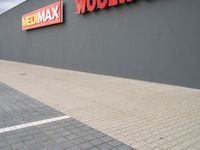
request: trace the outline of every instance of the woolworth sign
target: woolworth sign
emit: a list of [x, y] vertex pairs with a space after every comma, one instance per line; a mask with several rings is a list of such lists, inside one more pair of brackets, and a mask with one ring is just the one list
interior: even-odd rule
[[110, 7], [121, 5], [126, 4], [124, 3], [129, 3], [137, 1], [135, 0], [76, 0], [76, 13], [79, 14], [85, 14], [85, 13], [94, 11], [98, 9], [104, 9]]
[[22, 16], [22, 30], [28, 30], [40, 27], [47, 26], [55, 24], [62, 23], [63, 21], [63, 2], [61, 1], [59, 1], [41, 8], [31, 12]]

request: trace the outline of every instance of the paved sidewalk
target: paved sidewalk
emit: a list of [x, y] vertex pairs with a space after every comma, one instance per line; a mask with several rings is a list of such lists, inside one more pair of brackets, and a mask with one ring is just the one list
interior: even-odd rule
[[94, 128], [103, 132], [139, 150], [194, 150], [200, 150], [200, 90], [168, 85], [133, 80], [106, 76], [97, 75], [72, 71], [32, 65], [4, 61], [0, 61], [0, 82], [3, 82], [17, 89], [66, 114], [68, 114], [74, 118], [89, 125]]

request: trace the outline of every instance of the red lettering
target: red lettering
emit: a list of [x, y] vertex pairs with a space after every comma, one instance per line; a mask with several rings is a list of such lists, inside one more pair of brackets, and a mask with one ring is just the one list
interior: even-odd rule
[[118, 5], [118, 0], [109, 0], [109, 4], [107, 5], [111, 6], [115, 6]]
[[119, 0], [120, 5], [121, 4], [124, 4], [126, 0]]
[[97, 5], [99, 9], [103, 9], [107, 6], [108, 2], [108, 0], [97, 0]]
[[[97, 1], [95, 0], [87, 0], [87, 8], [89, 12], [95, 11], [93, 10], [97, 7], [96, 6]], [[92, 2], [91, 3], [91, 1], [92, 1]]]
[[134, 2], [134, 0], [126, 0], [127, 4], [128, 3]]
[[86, 11], [86, 0], [76, 0], [76, 13], [79, 14], [87, 12]]
[[94, 11], [96, 8], [101, 9], [107, 8], [106, 7], [106, 6], [110, 7], [118, 5], [121, 5], [125, 3], [130, 3], [136, 1], [134, 0], [76, 0], [76, 13], [79, 14], [83, 14], [87, 12], [87, 11], [90, 12]]
[[133, 0], [119, 0], [120, 5], [126, 3], [126, 2], [129, 3], [135, 1]]

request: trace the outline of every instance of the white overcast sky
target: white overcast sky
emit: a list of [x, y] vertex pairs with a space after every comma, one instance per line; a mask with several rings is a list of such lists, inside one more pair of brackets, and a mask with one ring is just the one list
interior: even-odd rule
[[6, 11], [19, 4], [24, 1], [26, 0], [0, 0], [0, 14]]

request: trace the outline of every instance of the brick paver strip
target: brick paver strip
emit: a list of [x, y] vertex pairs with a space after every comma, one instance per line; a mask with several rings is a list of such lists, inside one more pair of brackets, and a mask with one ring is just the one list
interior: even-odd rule
[[[45, 124], [27, 128], [16, 130], [10, 132], [0, 133], [0, 150], [50, 150], [132, 150], [134, 149], [117, 140], [103, 133], [84, 124], [79, 121], [72, 118], [62, 120]], [[13, 89], [2, 83], [0, 83], [0, 127], [3, 128], [16, 125], [23, 123], [27, 123], [44, 119], [60, 116], [64, 114], [48, 106], [43, 104], [36, 100], [14, 89]]]

